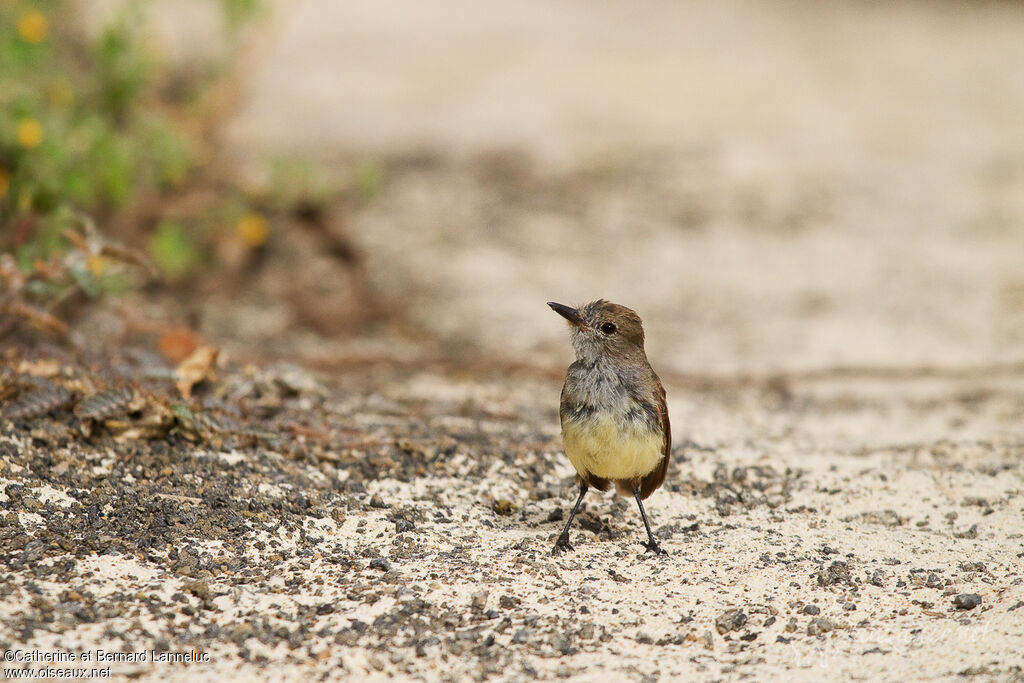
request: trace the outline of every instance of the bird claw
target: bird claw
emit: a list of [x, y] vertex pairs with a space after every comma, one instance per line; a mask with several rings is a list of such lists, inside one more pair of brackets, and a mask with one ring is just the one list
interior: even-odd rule
[[552, 550], [552, 555], [556, 556], [564, 551], [570, 551], [574, 550], [573, 546], [570, 544], [568, 535], [563, 535], [558, 538], [555, 545]]
[[645, 553], [652, 552], [658, 555], [667, 555], [667, 552], [659, 545], [655, 539], [651, 538], [646, 542], [642, 542], [642, 545], [646, 548]]

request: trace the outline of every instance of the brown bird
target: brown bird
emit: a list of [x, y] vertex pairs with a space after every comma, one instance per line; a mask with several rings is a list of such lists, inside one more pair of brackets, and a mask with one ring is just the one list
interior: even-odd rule
[[659, 378], [649, 364], [644, 348], [644, 334], [640, 317], [631, 309], [601, 299], [577, 308], [553, 302], [547, 304], [568, 321], [576, 360], [569, 366], [561, 393], [560, 414], [564, 449], [576, 471], [579, 495], [567, 522], [554, 547], [553, 554], [573, 548], [569, 542], [569, 529], [589, 487], [605, 492], [613, 482], [619, 495], [633, 495], [638, 505], [649, 540], [644, 544], [649, 552], [664, 553], [654, 537], [642, 502], [664, 482], [670, 458], [671, 436], [665, 391]]

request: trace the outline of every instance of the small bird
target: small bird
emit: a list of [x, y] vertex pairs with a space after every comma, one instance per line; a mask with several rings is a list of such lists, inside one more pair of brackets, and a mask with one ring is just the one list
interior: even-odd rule
[[569, 366], [561, 393], [560, 416], [564, 449], [576, 471], [580, 494], [551, 554], [570, 549], [569, 529], [589, 487], [605, 492], [613, 482], [619, 495], [632, 495], [638, 504], [648, 538], [644, 544], [648, 551], [664, 554], [653, 535], [642, 501], [663, 484], [671, 453], [671, 436], [665, 391], [659, 378], [650, 365], [645, 353], [642, 320], [632, 309], [599, 299], [578, 308], [552, 302], [547, 305], [568, 321], [576, 360]]

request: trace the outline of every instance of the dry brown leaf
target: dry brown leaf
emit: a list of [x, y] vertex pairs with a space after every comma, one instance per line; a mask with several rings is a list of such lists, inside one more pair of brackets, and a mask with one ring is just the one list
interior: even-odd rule
[[213, 379], [215, 375], [215, 370], [214, 366], [220, 350], [210, 345], [206, 345], [198, 348], [176, 367], [177, 387], [183, 398], [190, 399], [193, 387], [203, 381]]
[[62, 231], [62, 236], [67, 240], [78, 250], [84, 253], [89, 253], [91, 250], [87, 242], [86, 237], [77, 231], [69, 228]]
[[68, 334], [68, 328], [65, 323], [51, 314], [38, 308], [20, 301], [15, 300], [7, 305], [8, 311], [12, 314], [21, 318], [37, 328], [45, 331], [49, 331], [64, 334]]
[[164, 330], [161, 334], [157, 344], [159, 352], [172, 362], [179, 363], [193, 353], [200, 345], [200, 339], [194, 331], [187, 327], [172, 327]]
[[148, 276], [154, 279], [159, 276], [159, 272], [157, 268], [149, 259], [146, 255], [139, 251], [116, 242], [105, 242], [100, 249], [100, 254], [130, 265], [134, 265], [145, 271]]

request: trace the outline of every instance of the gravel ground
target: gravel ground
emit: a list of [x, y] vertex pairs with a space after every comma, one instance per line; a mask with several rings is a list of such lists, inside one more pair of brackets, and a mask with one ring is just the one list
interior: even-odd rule
[[[730, 383], [709, 378], [668, 383], [670, 407], [677, 434], [671, 475], [647, 506], [668, 556], [644, 555], [640, 519], [630, 500], [592, 495], [572, 533], [575, 552], [552, 558], [550, 549], [573, 499], [572, 469], [559, 449], [557, 418], [558, 369], [543, 367], [455, 369], [443, 364], [355, 367], [318, 377], [292, 366], [228, 367], [195, 399], [193, 415], [209, 414], [220, 428], [201, 433], [177, 423], [160, 439], [139, 439], [118, 420], [94, 424], [89, 440], [81, 435], [79, 388], [96, 368], [59, 356], [60, 373], [44, 381], [71, 386], [69, 402], [42, 416], [3, 422], [1, 555], [7, 570], [0, 585], [0, 649], [9, 650], [192, 653], [200, 662], [108, 662], [113, 675], [141, 680], [366, 678], [491, 679], [654, 680], [660, 678], [924, 678], [970, 676], [1000, 680], [1022, 678], [1024, 584], [1021, 521], [1024, 510], [1024, 372], [985, 379], [949, 377], [785, 377]], [[35, 356], [32, 365], [10, 359], [9, 385], [23, 369], [53, 368]], [[172, 389], [152, 380], [140, 393], [166, 397]]]

